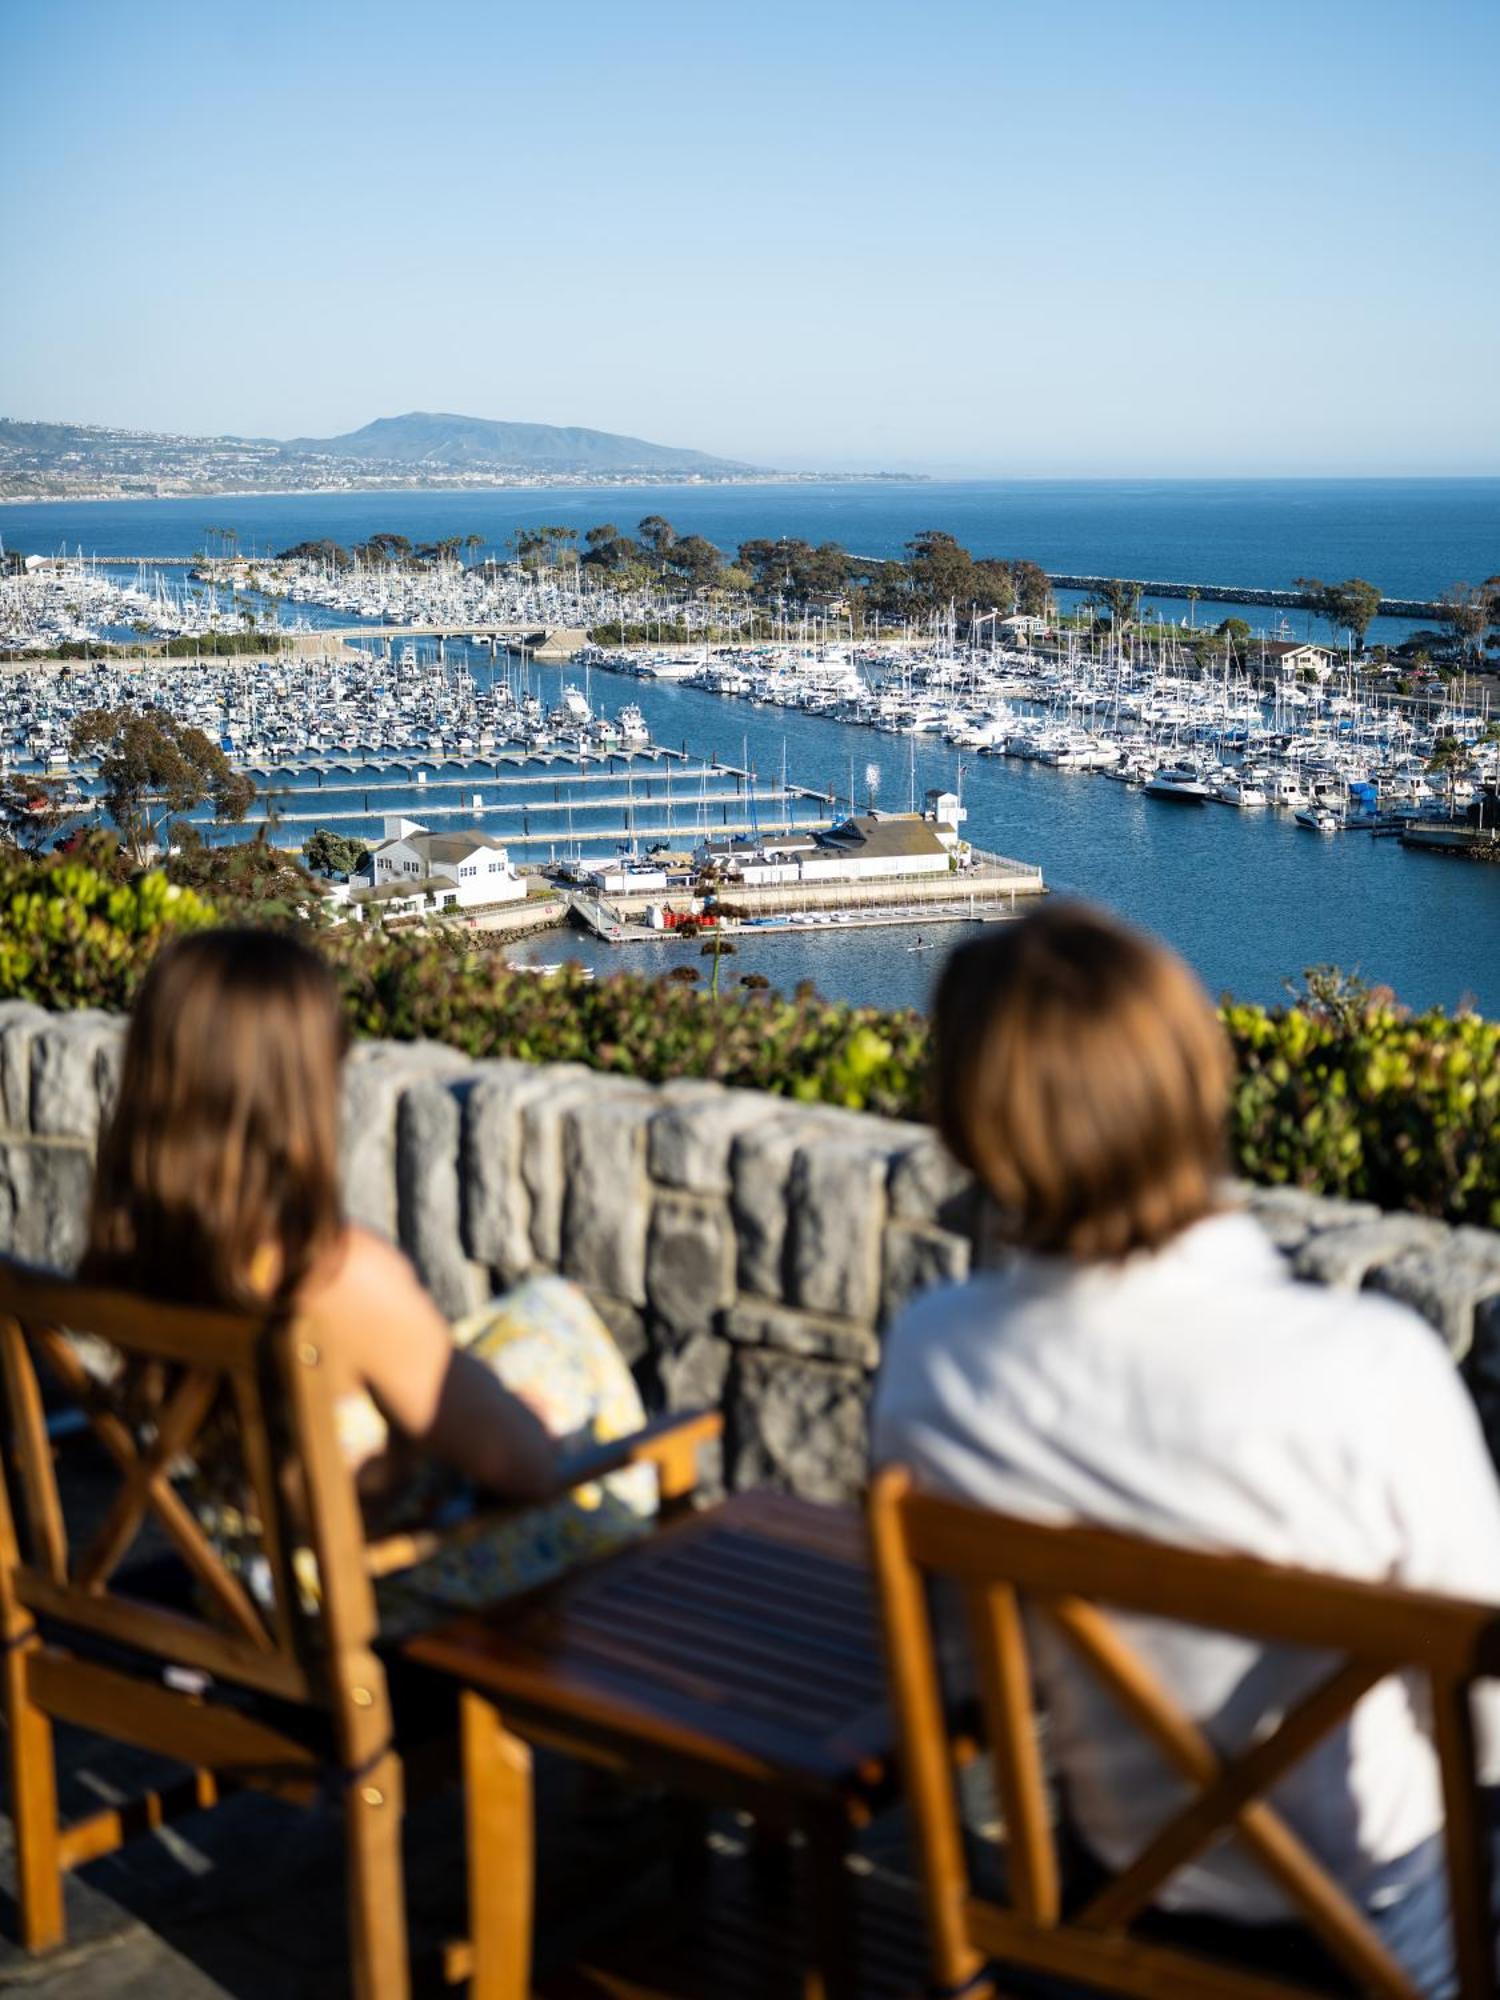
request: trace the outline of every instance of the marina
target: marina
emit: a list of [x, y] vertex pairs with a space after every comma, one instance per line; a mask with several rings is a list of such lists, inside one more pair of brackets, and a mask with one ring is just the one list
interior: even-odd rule
[[[392, 811], [440, 828], [484, 828], [528, 871], [660, 850], [689, 858], [714, 837], [750, 852], [859, 814], [911, 813], [934, 787], [961, 794], [975, 844], [1040, 865], [1049, 886], [1095, 894], [1175, 938], [1214, 985], [1272, 1000], [1303, 965], [1335, 961], [1418, 1003], [1500, 1002], [1500, 938], [1490, 869], [1437, 868], [1432, 854], [1475, 851], [1460, 838], [1390, 838], [1479, 816], [1500, 772], [1500, 741], [1485, 684], [1415, 682], [1273, 619], [1215, 657], [1190, 625], [1121, 632], [1065, 625], [1037, 634], [951, 613], [857, 639], [834, 617], [781, 616], [775, 639], [581, 647], [562, 665], [501, 642], [500, 624], [539, 634], [617, 615], [690, 624], [701, 608], [494, 565], [339, 578], [308, 558], [278, 570], [256, 555], [239, 572], [116, 567], [113, 586], [175, 623], [255, 622], [297, 640], [297, 657], [98, 660], [6, 676], [0, 702], [7, 764], [62, 778], [89, 799], [91, 773], [71, 770], [64, 748], [69, 716], [82, 702], [161, 701], [219, 741], [262, 791], [243, 827], [203, 828], [210, 839], [243, 838], [267, 821], [280, 843], [298, 846], [319, 826], [373, 840]], [[846, 923], [779, 911], [781, 932], [740, 943], [741, 971], [786, 959], [835, 994], [923, 999], [932, 956], [849, 909]], [[677, 938], [630, 939], [635, 952], [681, 954]], [[104, 569], [75, 560], [68, 582], [94, 584]], [[958, 903], [944, 915], [945, 942], [971, 918]], [[568, 947], [587, 957], [610, 947], [582, 934]], [[1424, 598], [1418, 578], [1394, 579], [1412, 604]]]

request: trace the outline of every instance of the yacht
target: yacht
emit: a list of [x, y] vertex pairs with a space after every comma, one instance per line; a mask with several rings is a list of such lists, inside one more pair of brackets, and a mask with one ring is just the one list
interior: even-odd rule
[[1296, 811], [1294, 817], [1297, 824], [1322, 835], [1332, 835], [1342, 830], [1343, 822], [1340, 816], [1329, 807], [1321, 805], [1312, 805]]
[[1253, 780], [1243, 775], [1230, 774], [1219, 779], [1213, 786], [1213, 797], [1220, 802], [1242, 810], [1262, 809], [1268, 806], [1269, 800], [1265, 789]]
[[1309, 806], [1311, 799], [1295, 772], [1283, 771], [1272, 779], [1271, 801], [1275, 806], [1296, 810]]
[[1144, 789], [1147, 796], [1184, 804], [1201, 805], [1214, 795], [1200, 767], [1190, 762], [1159, 766], [1146, 783]]

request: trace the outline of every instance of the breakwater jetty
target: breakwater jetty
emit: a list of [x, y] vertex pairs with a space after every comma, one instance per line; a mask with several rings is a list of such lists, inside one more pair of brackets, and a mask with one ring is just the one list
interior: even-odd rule
[[[1313, 594], [1297, 589], [1273, 589], [1264, 587], [1053, 573], [1047, 579], [1055, 588], [1092, 593], [1111, 585], [1126, 584], [1144, 597], [1254, 605], [1285, 609], [1319, 609]], [[1439, 619], [1443, 612], [1439, 602], [1383, 597], [1378, 605], [1378, 616], [1414, 619]]]

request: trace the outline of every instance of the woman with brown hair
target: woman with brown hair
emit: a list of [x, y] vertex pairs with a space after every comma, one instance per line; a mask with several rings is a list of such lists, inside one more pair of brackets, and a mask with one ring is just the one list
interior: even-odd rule
[[[1088, 1523], [1330, 1572], [1485, 1598], [1500, 1595], [1500, 1493], [1474, 1409], [1438, 1337], [1393, 1300], [1300, 1284], [1225, 1184], [1230, 1055], [1211, 1005], [1186, 966], [1159, 945], [1084, 907], [1060, 902], [959, 949], [944, 970], [936, 1000], [935, 1120], [950, 1149], [992, 1196], [1009, 1252], [997, 1268], [918, 1300], [889, 1331], [872, 1424], [875, 1461], [906, 1464], [929, 1486], [1008, 1514]], [[1428, 1993], [1447, 1992], [1439, 1779], [1430, 1741], [1398, 1680], [1379, 1685], [1276, 1793], [1285, 1818], [1366, 1909]], [[1174, 1777], [1096, 1682], [1039, 1629], [1035, 1657], [1069, 1818], [1086, 1851], [1115, 1870], [1134, 1857], [1182, 1800]], [[1320, 1677], [1319, 1661], [1220, 1635], [1121, 1619], [1132, 1643], [1219, 1749], [1239, 1749]], [[1167, 1909], [1272, 1926], [1288, 1913], [1264, 1876], [1230, 1842], [1181, 1869], [1160, 1900]]]
[[[267, 931], [226, 929], [187, 935], [165, 946], [146, 975], [131, 1016], [117, 1101], [101, 1139], [83, 1273], [92, 1280], [167, 1301], [297, 1313], [332, 1369], [340, 1436], [368, 1506], [392, 1516], [435, 1500], [446, 1478], [520, 1500], [546, 1500], [555, 1493], [558, 1446], [621, 1436], [643, 1420], [639, 1398], [621, 1355], [579, 1291], [558, 1279], [536, 1279], [452, 1330], [399, 1249], [343, 1218], [339, 1170], [340, 1080], [345, 1034], [335, 982], [321, 957], [294, 937]], [[464, 1550], [410, 1575], [382, 1608], [406, 1623], [422, 1601], [478, 1602], [535, 1580], [587, 1545], [619, 1534], [651, 1501], [630, 1474], [592, 1508], [563, 1499], [537, 1512], [534, 1528]], [[234, 1496], [215, 1493], [212, 1464], [198, 1466], [205, 1516], [227, 1553], [236, 1533]]]

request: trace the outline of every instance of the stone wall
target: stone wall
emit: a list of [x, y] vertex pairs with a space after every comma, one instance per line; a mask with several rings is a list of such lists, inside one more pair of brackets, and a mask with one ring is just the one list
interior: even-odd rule
[[[885, 1323], [913, 1293], [1001, 1256], [984, 1202], [924, 1128], [686, 1080], [656, 1087], [574, 1066], [475, 1061], [437, 1044], [357, 1045], [348, 1064], [344, 1126], [346, 1194], [352, 1218], [402, 1243], [445, 1312], [455, 1318], [528, 1273], [560, 1271], [587, 1289], [633, 1365], [653, 1408], [722, 1404], [727, 1418], [723, 1475], [731, 1486], [778, 1483], [817, 1497], [845, 1497], [862, 1481], [866, 1409]], [[58, 1015], [10, 1002], [0, 1006], [0, 1250], [65, 1269], [78, 1253], [94, 1143], [118, 1073], [122, 1024], [98, 1013]], [[1500, 1235], [1283, 1191], [1244, 1189], [1249, 1206], [1301, 1276], [1326, 1284], [1377, 1289], [1408, 1302], [1428, 1319], [1467, 1374], [1500, 1457]]]

